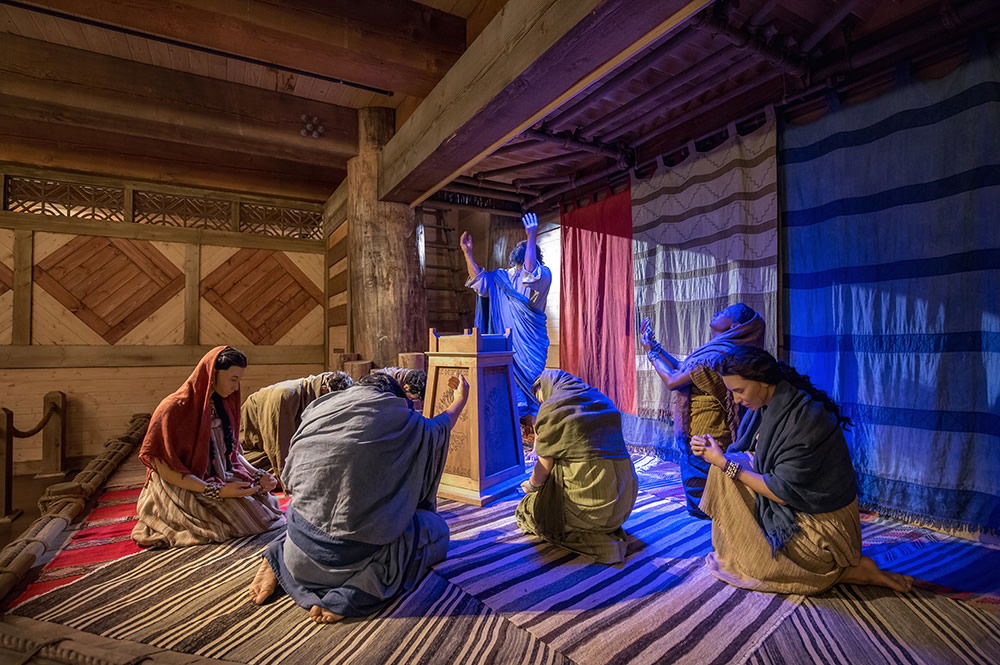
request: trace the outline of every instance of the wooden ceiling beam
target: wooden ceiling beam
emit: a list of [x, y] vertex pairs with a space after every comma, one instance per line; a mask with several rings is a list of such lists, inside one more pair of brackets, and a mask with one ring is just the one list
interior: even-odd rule
[[0, 111], [0, 155], [4, 161], [42, 169], [52, 169], [136, 180], [146, 180], [164, 184], [253, 193], [259, 195], [323, 202], [346, 176], [345, 170], [222, 150], [207, 150], [196, 146], [50, 123], [24, 120], [4, 115]]
[[[219, 149], [340, 168], [358, 151], [356, 110], [238, 84], [230, 83], [12, 35], [0, 32], [0, 104], [8, 115], [31, 121], [48, 122], [187, 144], [206, 149]], [[326, 131], [318, 138], [301, 136], [303, 114], [320, 119]]]
[[510, 0], [381, 151], [380, 198], [415, 205], [509, 141], [655, 41], [679, 29], [712, 0]]
[[424, 97], [465, 50], [465, 19], [407, 0], [381, 0], [377, 3], [344, 0], [174, 0], [166, 5], [159, 0], [26, 0], [26, 4], [113, 26], [222, 52], [403, 94]]
[[724, 18], [716, 16], [709, 12], [705, 12], [698, 17], [702, 29], [713, 33], [717, 32], [728, 39], [735, 46], [740, 49], [749, 51], [793, 75], [801, 76], [806, 73], [806, 64], [804, 60], [792, 53], [769, 42], [761, 36], [743, 27], [732, 25]]
[[476, 173], [473, 177], [480, 179], [486, 179], [534, 169], [572, 161], [590, 154], [590, 151], [577, 150], [569, 152], [538, 159], [533, 161], [510, 165]]
[[606, 156], [624, 162], [628, 162], [629, 156], [627, 148], [604, 144], [598, 141], [590, 141], [584, 140], [568, 132], [555, 133], [528, 128], [522, 135], [528, 138], [544, 141], [561, 146], [566, 149], [582, 150]]

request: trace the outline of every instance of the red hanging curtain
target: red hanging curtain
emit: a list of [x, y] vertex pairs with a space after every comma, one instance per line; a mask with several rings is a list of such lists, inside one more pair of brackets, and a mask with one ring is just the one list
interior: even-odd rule
[[561, 214], [561, 240], [562, 246], [560, 312], [561, 326], [559, 332], [561, 368], [578, 376], [610, 397], [621, 411], [635, 413], [636, 396], [635, 341], [635, 314], [633, 292], [632, 228], [630, 187], [622, 192]]

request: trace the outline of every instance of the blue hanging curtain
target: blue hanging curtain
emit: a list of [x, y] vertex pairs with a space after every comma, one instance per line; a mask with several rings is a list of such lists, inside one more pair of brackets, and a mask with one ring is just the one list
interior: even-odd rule
[[844, 405], [856, 424], [850, 439], [863, 505], [889, 515], [936, 525], [997, 532], [1000, 527], [1000, 59], [991, 55], [976, 58], [943, 79], [910, 83], [872, 101], [835, 112], [808, 126], [782, 128], [780, 147], [785, 265], [786, 343], [791, 363]]

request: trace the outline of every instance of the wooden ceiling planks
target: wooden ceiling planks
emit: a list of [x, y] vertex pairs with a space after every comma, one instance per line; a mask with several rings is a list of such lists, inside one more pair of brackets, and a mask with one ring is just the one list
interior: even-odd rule
[[[197, 145], [307, 161], [342, 168], [357, 149], [356, 111], [261, 90], [184, 74], [147, 65], [0, 33], [0, 74], [5, 82], [0, 97], [9, 103], [4, 113], [28, 119], [37, 119]], [[302, 113], [324, 118], [329, 129], [320, 140], [299, 136]]]
[[[610, 142], [631, 153], [639, 165], [765, 107], [820, 93], [826, 85], [864, 76], [918, 54], [924, 39], [940, 44], [946, 58], [954, 48], [962, 49], [967, 35], [976, 30], [1000, 31], [1000, 6], [990, 13], [988, 1], [970, 0], [943, 5], [933, 0], [888, 3], [875, 0], [840, 0], [832, 6], [827, 1], [743, 0], [739, 3], [720, 1], [697, 17], [691, 27], [662, 45], [652, 45], [534, 126], [547, 131], [571, 131], [576, 136]], [[568, 160], [559, 168], [548, 162], [544, 169], [532, 170], [531, 163], [539, 160], [539, 149], [512, 140], [501, 158], [486, 157], [465, 175], [510, 169], [490, 176], [498, 181], [539, 185], [543, 194], [532, 202], [550, 205], [586, 190], [566, 185], [591, 180], [597, 188], [615, 173], [627, 173], [598, 159]], [[519, 163], [527, 165], [524, 174], [512, 168]], [[573, 146], [563, 146], [564, 153], [572, 153]]]
[[493, 21], [383, 149], [380, 159], [380, 198], [416, 205], [538, 120], [665, 34], [679, 30], [689, 18], [711, 0], [629, 0], [547, 0], [510, 0], [504, 8], [504, 21]]
[[317, 78], [285, 72], [235, 59], [198, 51], [145, 38], [113, 31], [15, 7], [0, 5], [0, 31], [79, 49], [198, 75], [290, 94], [331, 104], [360, 108], [371, 105], [395, 107], [404, 101], [404, 95], [382, 95], [325, 81]]
[[[382, 0], [378, 3], [358, 3], [353, 0], [288, 0], [279, 4], [267, 1], [221, 0], [208, 4], [193, 0], [175, 0], [166, 16], [158, 0], [34, 0], [31, 4], [45, 10], [67, 14], [86, 20], [275, 64], [403, 94], [426, 95], [465, 48], [465, 19], [405, 0]], [[106, 35], [115, 31], [96, 28]]]

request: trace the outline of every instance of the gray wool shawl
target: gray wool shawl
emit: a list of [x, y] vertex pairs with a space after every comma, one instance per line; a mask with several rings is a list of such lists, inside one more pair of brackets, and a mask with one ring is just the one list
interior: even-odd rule
[[349, 389], [324, 395], [310, 404], [303, 413], [301, 425], [296, 432], [282, 477], [283, 486], [292, 497], [292, 506], [299, 515], [331, 538], [381, 545], [393, 542], [405, 531], [418, 508], [434, 510], [437, 487], [444, 467], [450, 433], [449, 418], [445, 413], [429, 419], [410, 409], [406, 400], [380, 391], [370, 386], [354, 386]]

